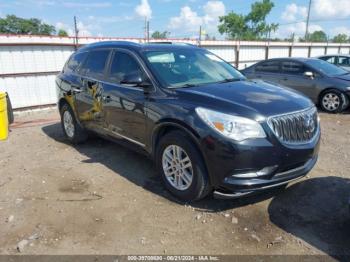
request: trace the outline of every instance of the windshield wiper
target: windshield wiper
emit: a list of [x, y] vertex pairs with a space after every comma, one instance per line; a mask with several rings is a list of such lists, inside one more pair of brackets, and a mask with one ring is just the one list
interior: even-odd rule
[[180, 88], [187, 88], [199, 86], [196, 84], [188, 84], [190, 83], [180, 86]]
[[225, 78], [224, 80], [217, 82], [220, 83], [224, 83], [233, 82], [240, 81], [243, 79], [239, 78]]

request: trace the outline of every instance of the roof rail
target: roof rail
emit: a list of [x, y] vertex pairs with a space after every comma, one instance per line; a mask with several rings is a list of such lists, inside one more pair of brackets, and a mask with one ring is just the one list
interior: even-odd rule
[[182, 45], [197, 46], [195, 45], [190, 43], [180, 42], [164, 41], [151, 41], [144, 44], [162, 44], [177, 45]]

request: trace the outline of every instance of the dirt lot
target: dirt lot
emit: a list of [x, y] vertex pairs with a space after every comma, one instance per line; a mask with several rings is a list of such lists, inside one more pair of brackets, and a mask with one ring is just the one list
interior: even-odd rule
[[326, 254], [331, 255], [350, 254], [350, 215], [347, 204], [350, 193], [350, 114], [336, 115], [321, 114], [322, 138], [320, 157], [317, 165], [307, 177], [289, 186], [286, 190], [264, 194], [239, 200], [216, 200], [210, 197], [192, 206], [177, 203], [162, 187], [149, 160], [142, 156], [116, 144], [94, 137], [85, 144], [73, 147], [65, 142], [56, 111], [44, 111], [18, 116], [8, 140], [0, 144], [0, 254], [18, 254], [17, 245], [23, 254]]

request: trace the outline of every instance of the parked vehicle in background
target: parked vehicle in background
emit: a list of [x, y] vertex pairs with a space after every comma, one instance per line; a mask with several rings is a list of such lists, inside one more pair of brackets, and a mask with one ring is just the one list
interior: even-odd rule
[[241, 71], [248, 79], [259, 79], [271, 82], [281, 86], [289, 87], [302, 93], [311, 99], [316, 104], [320, 106], [325, 111], [332, 113], [337, 113], [346, 109], [349, 105], [350, 91], [350, 76], [349, 72], [341, 68], [319, 59], [313, 58], [279, 58], [262, 61]]
[[265, 83], [256, 83], [249, 81], [231, 65], [204, 49], [189, 45], [169, 44], [139, 44], [127, 42], [102, 42], [85, 46], [73, 54], [56, 80], [59, 97], [58, 102], [63, 131], [70, 142], [77, 143], [86, 141], [88, 130], [117, 142], [126, 143], [130, 147], [150, 155], [155, 162], [157, 170], [168, 190], [182, 200], [191, 201], [200, 199], [214, 191], [215, 195], [224, 198], [236, 197], [254, 192], [282, 186], [303, 176], [310, 171], [317, 161], [320, 136], [319, 122], [316, 109], [310, 100], [294, 92]]
[[325, 56], [320, 56], [316, 58], [326, 61], [330, 63], [338, 66], [343, 68], [344, 69], [348, 71], [350, 71], [350, 55], [323, 55]]

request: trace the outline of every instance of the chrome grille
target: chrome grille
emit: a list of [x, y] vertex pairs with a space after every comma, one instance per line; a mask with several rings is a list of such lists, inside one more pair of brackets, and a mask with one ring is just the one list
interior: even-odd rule
[[319, 128], [319, 124], [317, 112], [316, 108], [314, 107], [301, 111], [282, 115], [270, 117], [268, 120], [268, 124], [278, 139], [282, 142], [288, 144], [301, 144], [309, 142], [317, 135]]

